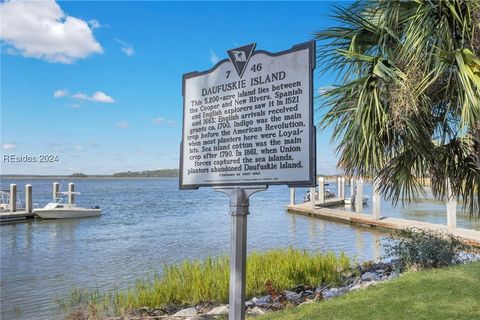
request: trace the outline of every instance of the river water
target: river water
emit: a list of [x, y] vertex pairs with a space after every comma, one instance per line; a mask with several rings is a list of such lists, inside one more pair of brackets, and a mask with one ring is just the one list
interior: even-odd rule
[[[55, 302], [56, 298], [67, 296], [71, 288], [93, 289], [98, 288], [104, 290], [127, 287], [136, 279], [160, 273], [163, 266], [189, 259], [229, 254], [230, 220], [227, 196], [207, 188], [191, 191], [178, 191], [178, 179], [75, 179], [75, 190], [83, 194], [76, 199], [79, 206], [99, 205], [103, 212], [102, 217], [67, 220], [46, 220], [0, 226], [1, 256], [1, 319], [61, 319], [64, 315]], [[380, 242], [387, 234], [382, 231], [343, 224], [287, 213], [285, 207], [289, 200], [289, 188], [281, 186], [276, 186], [251, 197], [251, 214], [248, 221], [248, 251], [292, 247], [312, 251], [344, 253], [359, 261], [379, 258], [381, 254]], [[382, 203], [382, 215], [442, 223], [446, 223], [444, 204], [428, 200], [404, 208]], [[7, 189], [10, 183], [16, 183], [20, 192], [19, 197], [23, 199], [24, 184], [29, 183], [33, 185], [33, 200], [42, 206], [50, 200], [53, 180], [13, 180], [3, 179], [1, 183], [1, 189]], [[469, 220], [467, 213], [458, 216], [458, 226], [480, 230], [480, 220]], [[305, 188], [297, 191], [297, 201], [301, 201]], [[372, 188], [366, 183], [364, 193], [369, 196]], [[69, 181], [65, 181], [61, 189], [65, 190]], [[328, 186], [336, 193], [336, 184]], [[370, 212], [368, 205], [364, 212]]]

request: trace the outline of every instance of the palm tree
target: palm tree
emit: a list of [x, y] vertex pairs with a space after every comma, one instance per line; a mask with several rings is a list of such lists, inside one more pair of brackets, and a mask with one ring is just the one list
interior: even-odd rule
[[339, 25], [316, 33], [315, 37], [320, 43], [317, 56], [323, 72], [337, 72], [334, 87], [319, 97], [323, 114], [320, 124], [322, 128], [333, 126], [332, 140], [340, 157], [338, 166], [351, 176], [373, 176], [384, 197], [394, 202], [411, 200], [425, 194], [425, 180], [429, 179], [435, 198], [444, 199], [447, 195], [446, 180], [450, 181], [453, 194], [463, 200], [464, 205], [480, 217], [480, 2], [475, 0], [454, 0], [380, 1], [358, 1], [347, 7], [334, 6], [334, 16]]

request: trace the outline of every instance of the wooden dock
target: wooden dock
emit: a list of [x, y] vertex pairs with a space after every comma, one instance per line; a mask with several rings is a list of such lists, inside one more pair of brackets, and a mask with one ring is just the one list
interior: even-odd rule
[[33, 219], [37, 216], [33, 212], [21, 211], [17, 211], [15, 212], [1, 212], [0, 215], [0, 224], [4, 224], [8, 223], [24, 221]]
[[333, 204], [335, 199], [330, 199], [322, 206], [316, 205], [314, 210], [311, 203], [306, 203], [287, 206], [287, 210], [292, 213], [296, 213], [318, 218], [330, 220], [345, 223], [349, 223], [369, 227], [376, 227], [391, 230], [398, 230], [411, 228], [415, 228], [425, 230], [433, 230], [447, 234], [454, 235], [466, 243], [476, 247], [480, 247], [480, 231], [469, 229], [447, 227], [446, 225], [442, 225], [419, 221], [408, 220], [404, 219], [388, 217], [382, 217], [379, 219], [374, 219], [372, 215], [351, 212], [325, 207]]

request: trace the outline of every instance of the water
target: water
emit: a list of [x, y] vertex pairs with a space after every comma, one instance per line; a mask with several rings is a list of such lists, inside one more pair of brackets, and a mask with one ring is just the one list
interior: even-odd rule
[[[66, 297], [70, 289], [75, 287], [106, 290], [127, 287], [136, 279], [161, 272], [164, 265], [176, 263], [186, 259], [225, 255], [229, 253], [230, 229], [230, 217], [228, 213], [228, 197], [207, 188], [194, 191], [178, 191], [178, 179], [141, 179], [113, 180], [104, 179], [100, 180], [75, 180], [75, 189], [83, 194], [76, 199], [79, 206], [99, 205], [103, 211], [102, 217], [71, 220], [48, 220], [0, 226], [1, 254], [1, 319], [60, 319], [64, 316], [55, 303], [55, 297]], [[321, 252], [332, 251], [338, 253], [343, 251], [356, 260], [376, 259], [382, 254], [379, 242], [386, 234], [381, 231], [342, 224], [286, 213], [284, 209], [289, 199], [288, 187], [270, 187], [268, 191], [255, 194], [251, 200], [251, 214], [248, 223], [248, 251], [292, 247]], [[384, 203], [383, 215], [445, 223], [445, 208], [439, 203], [426, 202], [405, 209], [394, 208]], [[43, 205], [50, 200], [53, 180], [5, 180], [1, 180], [1, 189], [7, 188], [10, 183], [16, 183], [21, 193], [26, 182], [33, 184], [33, 201]], [[471, 227], [480, 230], [480, 221], [469, 221], [468, 215], [462, 215], [458, 217], [458, 226]], [[300, 202], [305, 190], [299, 189], [296, 200]], [[366, 184], [364, 193], [369, 195], [370, 187]], [[329, 187], [336, 193], [336, 186]], [[18, 196], [23, 200], [23, 192]]]

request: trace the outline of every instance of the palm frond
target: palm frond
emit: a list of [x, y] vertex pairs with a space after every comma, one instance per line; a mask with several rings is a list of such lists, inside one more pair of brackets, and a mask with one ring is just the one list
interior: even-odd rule
[[422, 185], [423, 179], [430, 178], [433, 194], [440, 199], [445, 199], [445, 179], [450, 180], [454, 192], [473, 213], [480, 215], [479, 197], [480, 101], [480, 2], [465, 0], [411, 1], [392, 0], [388, 1], [358, 1], [348, 7], [334, 6], [334, 17], [339, 25], [316, 33], [315, 37], [318, 41], [318, 63], [322, 73], [333, 71], [336, 76], [333, 89], [319, 97], [320, 107], [324, 111], [319, 128], [333, 127], [332, 141], [339, 156], [338, 166], [348, 174], [376, 176], [384, 196], [394, 202], [407, 202], [425, 194]]

